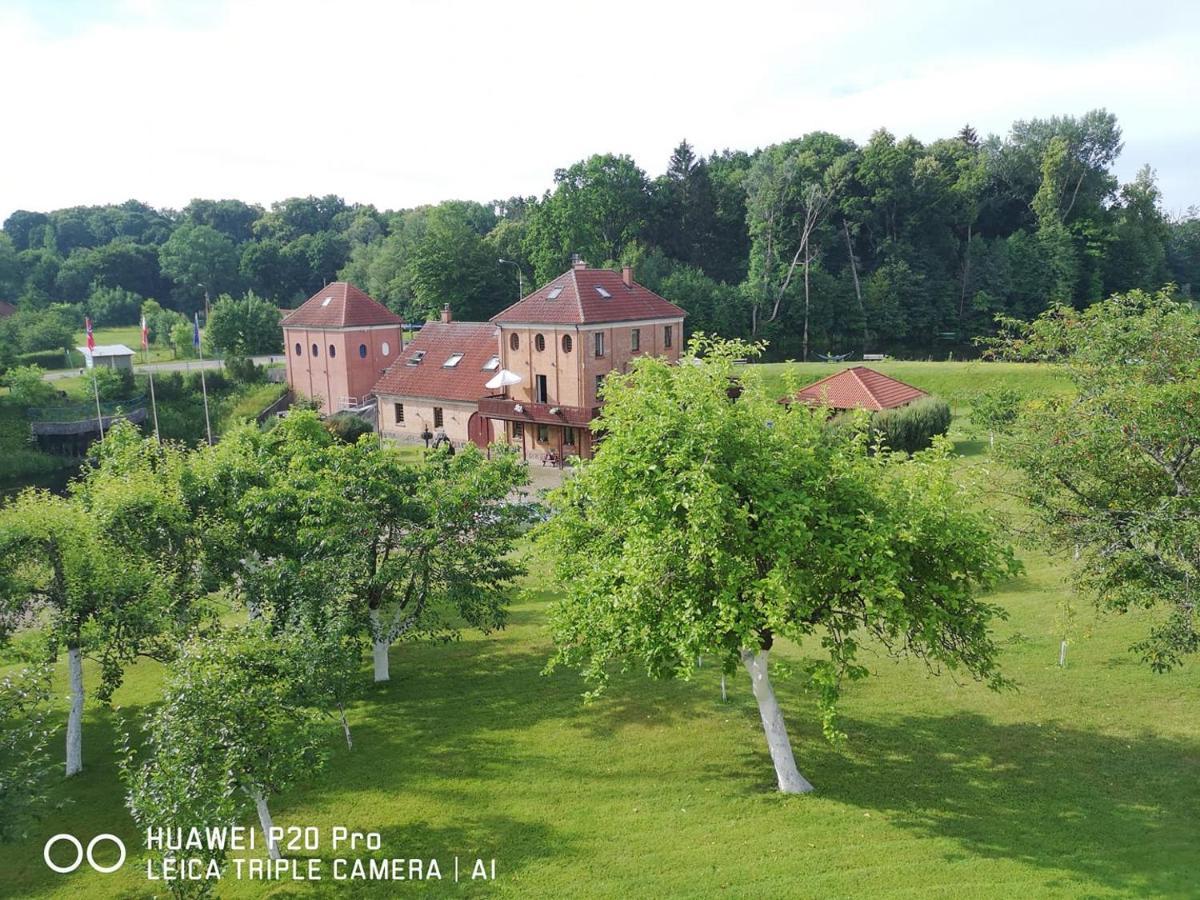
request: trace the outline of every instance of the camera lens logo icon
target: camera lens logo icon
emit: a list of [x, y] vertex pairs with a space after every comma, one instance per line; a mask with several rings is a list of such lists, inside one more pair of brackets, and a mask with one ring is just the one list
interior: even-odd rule
[[[104, 833], [97, 835], [90, 840], [85, 849], [79, 839], [70, 834], [60, 833], [49, 838], [44, 846], [44, 861], [49, 868], [58, 873], [70, 873], [79, 868], [85, 858], [94, 871], [104, 874], [111, 873], [117, 870], [124, 864], [126, 857], [126, 848], [122, 840], [115, 835]], [[97, 863], [94, 856], [96, 845], [106, 840], [115, 845], [119, 852], [117, 862], [106, 867]], [[51, 850], [58, 842], [65, 842], [75, 846], [76, 858], [70, 865], [60, 866], [51, 859]]]

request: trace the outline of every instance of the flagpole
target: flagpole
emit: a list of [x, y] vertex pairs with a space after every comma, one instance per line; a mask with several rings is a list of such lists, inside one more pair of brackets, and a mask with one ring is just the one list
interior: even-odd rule
[[161, 436], [160, 436], [154, 387], [153, 382], [153, 372], [148, 372], [150, 394], [152, 406], [152, 411], [156, 441], [161, 445]]
[[161, 438], [159, 430], [155, 394], [153, 382], [153, 371], [149, 368], [148, 351], [149, 343], [148, 330], [144, 314], [141, 319], [141, 339], [149, 385], [156, 441], [161, 445]]
[[93, 355], [92, 366], [92, 377], [96, 407], [99, 432], [99, 440], [103, 445], [104, 437], [103, 420], [100, 401], [98, 391], [98, 379], [96, 375], [95, 361]]
[[209, 410], [203, 362], [202, 344], [198, 322], [198, 312], [194, 317], [195, 328], [194, 333], [195, 337], [194, 342], [200, 362], [200, 367], [207, 439], [209, 445], [213, 445]]

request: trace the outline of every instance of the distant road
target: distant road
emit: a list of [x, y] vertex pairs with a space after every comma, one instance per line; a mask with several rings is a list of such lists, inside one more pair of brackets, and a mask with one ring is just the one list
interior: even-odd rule
[[[203, 360], [189, 359], [134, 365], [134, 373], [183, 372], [205, 369], [210, 370], [222, 368], [224, 364], [222, 360], [216, 359]], [[82, 369], [50, 370], [44, 374], [44, 380], [51, 381], [72, 377], [78, 377], [86, 372]], [[259, 366], [275, 362], [283, 362], [285, 358], [281, 355], [252, 356], [252, 361]]]

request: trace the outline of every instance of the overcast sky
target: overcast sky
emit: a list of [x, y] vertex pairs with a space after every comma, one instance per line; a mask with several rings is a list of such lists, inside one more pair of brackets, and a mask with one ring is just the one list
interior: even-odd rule
[[333, 193], [388, 209], [454, 198], [482, 200], [545, 191], [556, 169], [596, 152], [628, 152], [651, 176], [661, 173], [672, 148], [685, 136], [702, 153], [726, 147], [748, 149], [822, 129], [863, 141], [879, 126], [926, 141], [953, 134], [968, 121], [981, 133], [1005, 133], [1013, 120], [1105, 108], [1117, 114], [1127, 145], [1117, 167], [1123, 181], [1146, 162], [1156, 168], [1168, 212], [1200, 203], [1200, 4], [1189, 2], [965, 2], [957, 0], [782, 2], [522, 2], [240, 0], [228, 3], [145, 0], [0, 0], [0, 45], [3, 49], [5, 135], [0, 156], [0, 219], [19, 207], [38, 210], [136, 199], [178, 209], [194, 197], [235, 198], [266, 204], [288, 196]]

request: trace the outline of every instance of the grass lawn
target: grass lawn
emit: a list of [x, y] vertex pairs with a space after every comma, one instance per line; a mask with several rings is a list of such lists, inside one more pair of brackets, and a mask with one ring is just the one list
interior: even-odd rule
[[[1200, 853], [1200, 670], [1153, 675], [1126, 650], [1147, 628], [1148, 616], [1100, 617], [1085, 603], [1066, 615], [1063, 560], [1025, 549], [1026, 572], [994, 595], [1010, 616], [997, 629], [1004, 670], [1020, 687], [1003, 693], [929, 674], [918, 663], [867, 656], [873, 677], [849, 687], [842, 708], [847, 745], [833, 748], [821, 736], [816, 705], [793, 666], [807, 648], [781, 644], [775, 681], [801, 770], [817, 787], [809, 797], [780, 797], [745, 673], [731, 676], [729, 702], [720, 701], [719, 671], [705, 665], [689, 683], [652, 682], [635, 675], [616, 678], [605, 698], [585, 707], [580, 678], [569, 672], [541, 675], [551, 649], [544, 622], [553, 589], [536, 559], [504, 632], [488, 636], [469, 632], [449, 646], [398, 645], [392, 652], [392, 682], [374, 686], [364, 659], [362, 696], [350, 712], [356, 749], [347, 752], [335, 721], [328, 725], [333, 758], [327, 772], [271, 804], [276, 824], [379, 830], [383, 847], [373, 855], [437, 858], [496, 858], [496, 883], [220, 883], [220, 897], [457, 896], [546, 897], [1012, 897], [1195, 896]], [[117, 715], [136, 715], [155, 699], [161, 670], [149, 663], [135, 667], [115, 699], [120, 714], [89, 702], [84, 732], [84, 773], [55, 791], [75, 802], [38, 823], [33, 840], [0, 848], [0, 896], [86, 898], [150, 896], [143, 870], [129, 863], [117, 874], [54, 875], [41, 861], [42, 843], [50, 834], [115, 832], [133, 849], [141, 843], [124, 808], [112, 750]], [[964, 476], [1002, 482], [985, 452], [963, 459]], [[1071, 639], [1066, 668], [1056, 665], [1061, 638]]]

